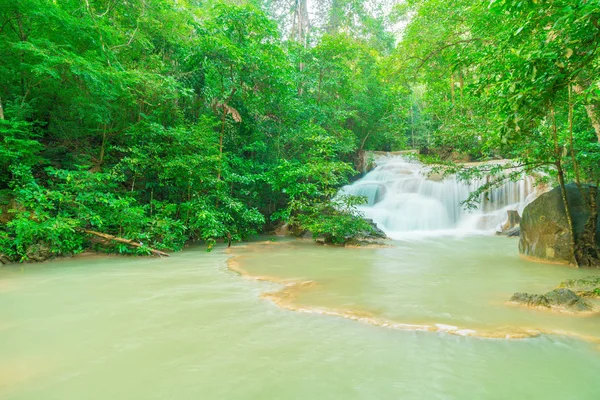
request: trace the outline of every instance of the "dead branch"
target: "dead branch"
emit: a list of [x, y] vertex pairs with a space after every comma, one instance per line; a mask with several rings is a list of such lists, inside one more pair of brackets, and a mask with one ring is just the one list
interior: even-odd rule
[[[99, 232], [86, 229], [81, 229], [84, 233], [92, 235], [108, 240], [126, 244], [134, 247], [139, 248], [144, 246], [143, 244], [129, 239], [117, 237], [115, 236]], [[153, 254], [160, 256], [169, 257], [169, 254], [152, 248], [148, 247], [149, 251]]]

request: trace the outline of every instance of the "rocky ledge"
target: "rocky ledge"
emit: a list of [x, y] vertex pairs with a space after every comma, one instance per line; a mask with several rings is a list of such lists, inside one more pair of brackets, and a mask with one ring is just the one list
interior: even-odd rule
[[596, 298], [600, 298], [600, 276], [589, 276], [584, 278], [567, 280], [560, 283], [558, 288], [564, 288], [569, 289], [576, 293], [579, 297]]
[[535, 307], [553, 309], [560, 311], [581, 312], [590, 312], [594, 311], [594, 307], [587, 301], [568, 288], [558, 288], [542, 295], [538, 294], [520, 293], [516, 293], [508, 300], [513, 303], [529, 307]]

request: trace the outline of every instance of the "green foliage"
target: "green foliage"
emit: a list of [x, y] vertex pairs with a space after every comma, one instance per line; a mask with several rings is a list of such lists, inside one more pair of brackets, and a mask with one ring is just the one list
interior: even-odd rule
[[[597, 186], [600, 182], [598, 163], [600, 159], [600, 100], [598, 96], [600, 33], [598, 26], [600, 7], [597, 2], [564, 0], [548, 1], [502, 1], [460, 0], [454, 1], [426, 0], [409, 2], [408, 9], [412, 16], [400, 48], [404, 51], [404, 81], [417, 81], [424, 91], [419, 103], [423, 110], [422, 116], [433, 122], [420, 140], [437, 159], [462, 159], [466, 153], [472, 159], [509, 158], [514, 161], [496, 170], [498, 177], [472, 195], [472, 199], [502, 180], [519, 178], [522, 173], [536, 173], [544, 171], [558, 182], [564, 193], [566, 181], [575, 181], [581, 189], [587, 183]], [[592, 265], [597, 262], [599, 252], [594, 238], [597, 214], [592, 197], [581, 191], [589, 210], [592, 223], [586, 224], [585, 239], [578, 239], [572, 234], [573, 264]], [[480, 167], [463, 170], [463, 176], [477, 176]], [[566, 210], [570, 208], [565, 194], [563, 201]]]
[[13, 174], [14, 168], [28, 168], [33, 166], [40, 161], [39, 153], [43, 146], [36, 140], [36, 136], [33, 132], [32, 124], [25, 121], [13, 120], [0, 120], [0, 137], [2, 141], [0, 148], [0, 188], [7, 187], [6, 185], [13, 179]]
[[[569, 152], [571, 131], [573, 135], [575, 159], [587, 167], [580, 168], [581, 179], [596, 182], [600, 176], [588, 160], [597, 160], [600, 137], [596, 93], [598, 67], [597, 50], [600, 43], [600, 35], [596, 26], [600, 11], [597, 3], [580, 1], [527, 2], [463, 0], [448, 3], [436, 0], [409, 2], [409, 12], [413, 14], [396, 57], [405, 68], [400, 79], [412, 81], [415, 103], [421, 111], [414, 127], [418, 132], [420, 145], [428, 148], [443, 159], [466, 153], [472, 159], [511, 158], [528, 171], [561, 161], [573, 179], [575, 171]], [[425, 119], [430, 121], [424, 131], [420, 129]]]
[[324, 237], [325, 243], [336, 244], [343, 244], [359, 236], [364, 237], [372, 233], [373, 229], [364, 219], [361, 214], [357, 211], [356, 206], [364, 203], [365, 199], [357, 196], [344, 196], [331, 203], [323, 204], [317, 204], [291, 220], [302, 230], [312, 231], [313, 237]]
[[[331, 229], [333, 238], [344, 237], [362, 226], [351, 212], [340, 210], [331, 199], [355, 172], [352, 165], [361, 150], [380, 148], [395, 149], [404, 144], [393, 132], [405, 123], [395, 104], [397, 91], [386, 85], [385, 61], [393, 42], [381, 12], [371, 13], [359, 2], [348, 2], [349, 12], [308, 48], [282, 39], [276, 23], [261, 8], [262, 2], [231, 3], [227, 1], [185, 2], [135, 0], [127, 2], [70, 0], [55, 2], [24, 0], [0, 6], [0, 72], [4, 78], [0, 86], [0, 190], [9, 190], [15, 204], [0, 227], [0, 252], [24, 261], [35, 247], [46, 243], [54, 255], [77, 253], [88, 247], [123, 253], [148, 254], [151, 248], [179, 250], [189, 241], [204, 241], [210, 249], [218, 240], [242, 240], [272, 228], [277, 222], [297, 220], [321, 233]], [[85, 230], [112, 235], [142, 243], [140, 248], [96, 239]]]

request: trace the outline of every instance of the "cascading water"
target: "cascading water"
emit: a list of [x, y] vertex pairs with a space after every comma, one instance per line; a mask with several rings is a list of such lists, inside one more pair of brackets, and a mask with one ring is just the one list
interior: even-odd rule
[[507, 218], [507, 210], [517, 210], [521, 216], [523, 208], [539, 194], [534, 187], [534, 180], [529, 176], [515, 182], [507, 182], [497, 188], [490, 190], [481, 200], [477, 210], [465, 210], [461, 203], [468, 198], [469, 194], [485, 183], [487, 178], [474, 180], [469, 183], [460, 182], [452, 176], [442, 180], [427, 176], [428, 169], [421, 164], [401, 156], [380, 156], [376, 161], [376, 168], [354, 183], [343, 188], [342, 193], [367, 197], [367, 204], [358, 208], [367, 216], [374, 221], [389, 237], [397, 239], [417, 236], [443, 234], [480, 233], [494, 232]]

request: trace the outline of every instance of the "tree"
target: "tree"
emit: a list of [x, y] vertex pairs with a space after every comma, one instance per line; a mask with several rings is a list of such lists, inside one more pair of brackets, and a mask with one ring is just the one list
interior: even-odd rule
[[[147, 253], [147, 245], [157, 249], [181, 249], [187, 241], [202, 240], [210, 246], [220, 239], [240, 240], [286, 221], [309, 227], [326, 214], [328, 227], [344, 226], [344, 235], [363, 228], [358, 215], [348, 207], [335, 205], [335, 192], [354, 172], [352, 165], [359, 142], [363, 148], [393, 141], [378, 120], [393, 100], [380, 77], [380, 52], [366, 39], [352, 40], [343, 36], [307, 42], [306, 6], [296, 3], [305, 47], [283, 40], [275, 22], [264, 13], [261, 2], [135, 0], [127, 3], [104, 0], [70, 0], [58, 2], [23, 0], [0, 7], [0, 50], [4, 56], [0, 71], [5, 78], [0, 84], [0, 131], [1, 135], [0, 188], [13, 205], [0, 228], [0, 252], [25, 261], [34, 247], [46, 246], [53, 255], [77, 252], [92, 245], [89, 232], [100, 233], [103, 238], [119, 237], [124, 240], [94, 243], [107, 251]], [[335, 43], [336, 39], [362, 53], [357, 58]], [[370, 97], [375, 100], [366, 107], [361, 100]], [[325, 78], [318, 90], [319, 70]], [[141, 248], [130, 243], [145, 243]]]
[[[552, 165], [548, 171], [556, 176], [562, 191], [567, 218], [571, 221], [565, 187], [567, 180], [575, 179], [587, 203], [591, 216], [581, 237], [576, 237], [570, 223], [573, 242], [573, 264], [590, 265], [599, 262], [595, 238], [597, 217], [595, 202], [599, 177], [598, 162], [600, 155], [596, 133], [596, 103], [594, 82], [590, 77], [595, 75], [598, 64], [597, 52], [600, 41], [598, 22], [600, 7], [594, 2], [581, 1], [525, 2], [497, 1], [490, 4], [479, 1], [463, 0], [450, 3], [431, 0], [410, 3], [415, 16], [406, 31], [405, 46], [414, 45], [412, 68], [431, 89], [441, 80], [430, 75], [431, 69], [421, 73], [422, 66], [441, 66], [450, 80], [450, 93], [441, 104], [449, 111], [437, 130], [439, 135], [453, 140], [461, 134], [450, 128], [458, 120], [471, 120], [478, 128], [478, 141], [469, 145], [478, 144], [481, 154], [496, 155], [514, 159], [517, 166], [528, 172]], [[460, 97], [456, 96], [456, 74], [459, 78]], [[592, 184], [589, 191], [583, 189], [586, 182]], [[429, 28], [433, 20], [437, 30]], [[580, 119], [587, 113], [587, 121]]]

